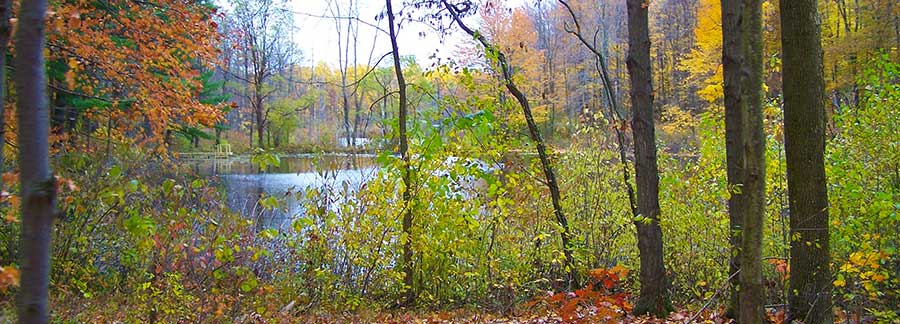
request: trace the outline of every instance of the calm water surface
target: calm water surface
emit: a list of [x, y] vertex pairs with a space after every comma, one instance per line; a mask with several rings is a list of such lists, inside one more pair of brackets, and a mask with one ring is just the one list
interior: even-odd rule
[[[229, 208], [242, 214], [249, 218], [258, 218], [258, 225], [265, 228], [282, 228], [290, 226], [292, 219], [303, 215], [304, 211], [302, 196], [297, 194], [311, 188], [328, 191], [330, 197], [337, 197], [334, 205], [339, 205], [345, 187], [351, 192], [355, 192], [369, 179], [375, 176], [377, 170], [373, 156], [363, 155], [300, 155], [296, 156], [281, 156], [281, 166], [262, 171], [246, 157], [238, 157], [227, 160], [195, 162], [193, 166], [196, 172], [209, 178], [219, 180], [226, 195]], [[280, 208], [275, 210], [266, 210], [259, 205], [260, 197], [275, 196], [281, 203]]]

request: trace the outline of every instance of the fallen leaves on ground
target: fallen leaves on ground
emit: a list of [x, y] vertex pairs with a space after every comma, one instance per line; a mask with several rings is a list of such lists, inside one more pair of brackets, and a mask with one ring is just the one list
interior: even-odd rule
[[[687, 311], [674, 312], [666, 319], [658, 319], [645, 316], [638, 317], [627, 315], [622, 318], [605, 322], [592, 320], [581, 320], [577, 319], [565, 321], [559, 316], [552, 312], [538, 312], [508, 315], [503, 315], [491, 313], [483, 313], [467, 310], [458, 311], [445, 311], [425, 313], [393, 313], [333, 314], [311, 314], [284, 320], [294, 322], [332, 324], [330, 323], [373, 323], [396, 324], [405, 323], [428, 324], [485, 323], [537, 324], [562, 323], [617, 323], [640, 324], [687, 323], [694, 314]], [[696, 318], [693, 323], [706, 323], [723, 324], [732, 322], [723, 316], [721, 312], [706, 312]], [[583, 314], [582, 318], [593, 318], [587, 314]]]

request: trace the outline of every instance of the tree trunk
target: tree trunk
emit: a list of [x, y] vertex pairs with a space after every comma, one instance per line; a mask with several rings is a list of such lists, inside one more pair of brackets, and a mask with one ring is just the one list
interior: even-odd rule
[[255, 118], [252, 116], [250, 116], [250, 124], [248, 127], [249, 134], [248, 135], [248, 145], [252, 152], [253, 145], [254, 131], [254, 127], [255, 121], [254, 123]]
[[50, 264], [50, 249], [51, 229], [54, 213], [56, 190], [55, 180], [52, 176], [49, 167], [49, 145], [48, 141], [49, 123], [48, 102], [44, 55], [44, 20], [47, 10], [47, 0], [22, 1], [19, 16], [19, 23], [16, 36], [16, 55], [14, 59], [17, 101], [17, 110], [19, 135], [18, 139], [22, 208], [21, 249], [22, 272], [18, 313], [20, 323], [47, 323], [49, 319], [48, 292]]
[[[6, 56], [8, 49], [9, 42], [11, 34], [10, 18], [12, 9], [10, 0], [0, 0], [0, 174], [5, 172], [5, 154], [4, 149], [5, 145], [6, 133], [5, 107], [7, 90], [6, 73]], [[0, 190], [4, 190], [2, 178], [0, 180]]]
[[355, 147], [357, 145], [356, 140], [359, 136], [359, 128], [361, 117], [362, 106], [362, 102], [365, 98], [364, 94], [358, 88], [356, 91], [357, 95], [355, 97], [355, 112], [354, 121], [352, 127], [352, 143], [351, 147]]
[[830, 271], [828, 208], [824, 154], [825, 143], [824, 130], [824, 113], [825, 95], [823, 69], [823, 55], [815, 0], [780, 1], [782, 31], [785, 138], [790, 217], [790, 262], [791, 274], [788, 300], [790, 312], [789, 317], [809, 324], [832, 323], [832, 287]]
[[741, 246], [740, 301], [739, 322], [747, 324], [765, 323], [766, 319], [764, 310], [765, 294], [762, 279], [762, 235], [765, 217], [766, 165], [765, 153], [766, 145], [762, 96], [763, 74], [762, 4], [761, 0], [743, 0], [741, 31], [743, 39], [744, 67], [745, 72], [741, 81], [741, 93], [746, 113], [744, 153], [745, 162], [744, 205], [745, 209], [743, 213]]
[[632, 123], [635, 157], [635, 175], [637, 187], [637, 209], [641, 217], [635, 220], [640, 258], [640, 296], [634, 307], [634, 314], [651, 314], [663, 319], [671, 310], [666, 291], [666, 282], [663, 255], [662, 233], [659, 222], [660, 207], [658, 193], [659, 181], [655, 138], [650, 47], [648, 16], [648, 4], [646, 0], [627, 0], [629, 51], [627, 65], [631, 83], [631, 96], [633, 116]]
[[[350, 106], [348, 90], [347, 74], [349, 70], [349, 63], [350, 39], [352, 31], [352, 21], [348, 21], [346, 28], [346, 34], [342, 34], [341, 18], [335, 19], [335, 27], [337, 32], [338, 46], [338, 63], [341, 79], [342, 113], [342, 123], [344, 134], [345, 146], [348, 148], [352, 146], [353, 133], [351, 135], [350, 116]], [[337, 16], [341, 16], [340, 4], [335, 6]], [[348, 5], [353, 6], [353, 1]]]
[[406, 124], [407, 120], [408, 101], [406, 90], [407, 86], [403, 74], [397, 40], [397, 34], [394, 14], [392, 8], [391, 0], [385, 0], [392, 48], [392, 54], [395, 72], [398, 82], [399, 104], [399, 147], [404, 169], [403, 182], [404, 186], [403, 197], [405, 207], [402, 220], [402, 230], [407, 239], [403, 240], [402, 260], [404, 275], [405, 295], [402, 304], [408, 306], [414, 305], [416, 298], [416, 293], [413, 287], [414, 281], [412, 238], [413, 215], [412, 210], [412, 177], [408, 152], [408, 144]]
[[900, 15], [895, 15], [894, 17], [894, 21], [895, 41], [895, 47], [900, 48]]
[[264, 140], [265, 130], [265, 121], [263, 103], [263, 99], [259, 95], [261, 84], [257, 84], [257, 89], [254, 107], [255, 111], [254, 110], [256, 120], [258, 144], [258, 147], [262, 148], [266, 147]]
[[729, 269], [731, 291], [727, 312], [728, 318], [739, 319], [740, 303], [739, 276], [731, 276], [740, 269], [740, 253], [742, 222], [745, 210], [744, 197], [745, 161], [744, 148], [745, 139], [744, 128], [747, 119], [745, 105], [742, 101], [741, 89], [742, 69], [744, 64], [743, 43], [741, 32], [742, 18], [742, 0], [721, 0], [723, 43], [723, 66], [724, 88], [726, 154], [728, 186], [730, 193], [728, 202], [731, 254]]
[[346, 140], [345, 144], [347, 148], [351, 147], [352, 139], [353, 134], [351, 132], [351, 128], [349, 119], [350, 107], [349, 99], [347, 91], [346, 72], [341, 72], [345, 75], [342, 78], [342, 86], [343, 108], [343, 126]]

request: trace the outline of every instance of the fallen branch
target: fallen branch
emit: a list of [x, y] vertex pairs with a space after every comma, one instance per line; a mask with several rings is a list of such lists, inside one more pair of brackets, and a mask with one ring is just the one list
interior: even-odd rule
[[740, 269], [739, 269], [730, 275], [728, 279], [725, 280], [725, 282], [721, 288], [715, 292], [713, 296], [705, 303], [701, 309], [696, 312], [685, 324], [689, 324], [694, 322], [702, 313], [705, 309], [709, 307], [716, 298], [726, 289], [730, 286], [731, 281], [734, 277], [740, 273]]

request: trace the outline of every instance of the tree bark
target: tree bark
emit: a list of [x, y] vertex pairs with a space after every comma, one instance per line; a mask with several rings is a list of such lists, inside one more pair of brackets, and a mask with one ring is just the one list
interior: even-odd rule
[[[344, 19], [335, 18], [335, 27], [337, 32], [338, 46], [338, 66], [341, 78], [342, 114], [342, 124], [344, 131], [344, 138], [347, 149], [352, 146], [354, 135], [351, 131], [350, 116], [350, 102], [349, 98], [347, 76], [349, 69], [350, 36], [353, 31], [352, 24], [352, 20], [348, 21], [346, 28], [346, 34], [342, 34], [342, 30], [341, 21]], [[340, 5], [336, 4], [335, 7], [336, 11], [334, 15], [338, 17], [342, 16]], [[350, 1], [350, 8], [354, 5], [354, 1]], [[347, 13], [352, 15], [352, 9]], [[354, 50], [354, 60], [356, 54]]]
[[548, 154], [546, 146], [539, 129], [533, 117], [531, 107], [527, 98], [514, 82], [512, 76], [512, 69], [505, 55], [495, 47], [480, 33], [467, 27], [461, 19], [459, 9], [445, 0], [441, 0], [445, 8], [449, 11], [452, 18], [465, 32], [478, 41], [489, 55], [494, 55], [499, 63], [503, 81], [507, 89], [519, 103], [523, 111], [530, 136], [536, 147], [547, 185], [551, 195], [551, 202], [558, 225], [562, 228], [561, 239], [563, 251], [566, 261], [564, 267], [567, 271], [569, 277], [567, 281], [570, 289], [578, 285], [578, 278], [574, 263], [572, 237], [568, 222], [561, 205], [561, 195], [553, 166]]
[[740, 301], [739, 322], [747, 324], [765, 323], [766, 319], [764, 310], [765, 292], [762, 280], [762, 235], [765, 217], [766, 165], [765, 153], [766, 145], [762, 96], [763, 74], [762, 4], [761, 0], [743, 0], [741, 31], [743, 39], [744, 71], [741, 83], [741, 93], [746, 112], [744, 155], [746, 166], [744, 177], [745, 187], [744, 208], [742, 226], [740, 271]]
[[416, 302], [416, 295], [414, 287], [414, 276], [412, 242], [413, 215], [412, 210], [412, 176], [408, 151], [408, 143], [406, 126], [407, 122], [408, 101], [406, 89], [407, 87], [403, 73], [399, 54], [395, 21], [391, 0], [385, 0], [392, 48], [392, 54], [395, 72], [398, 81], [399, 111], [399, 147], [404, 169], [403, 182], [404, 187], [403, 194], [404, 205], [402, 223], [402, 231], [406, 237], [403, 241], [402, 259], [404, 276], [405, 293], [403, 305], [410, 306]]
[[627, 0], [629, 54], [626, 64], [630, 76], [631, 86], [631, 98], [633, 115], [632, 124], [635, 158], [635, 176], [637, 188], [637, 209], [641, 217], [635, 220], [640, 258], [640, 295], [634, 307], [634, 314], [651, 314], [663, 319], [671, 310], [666, 291], [666, 282], [663, 255], [662, 233], [659, 222], [659, 181], [655, 138], [650, 47], [648, 10], [649, 4], [646, 0]]
[[19, 16], [19, 22], [16, 35], [16, 55], [14, 59], [17, 101], [17, 109], [19, 136], [18, 140], [22, 207], [21, 251], [22, 273], [19, 296], [18, 315], [20, 323], [47, 323], [49, 319], [48, 292], [49, 283], [51, 227], [53, 222], [56, 190], [55, 180], [52, 176], [49, 167], [49, 120], [47, 88], [43, 49], [45, 37], [44, 20], [47, 10], [47, 0], [22, 1]]
[[266, 119], [265, 120], [264, 107], [263, 108], [264, 102], [262, 98], [259, 93], [261, 90], [262, 85], [261, 81], [257, 82], [261, 82], [254, 86], [256, 90], [254, 108], [254, 112], [256, 120], [257, 129], [258, 147], [262, 148], [266, 147], [264, 140]]
[[743, 146], [745, 142], [744, 126], [747, 120], [745, 104], [742, 100], [741, 87], [742, 69], [744, 65], [743, 44], [741, 32], [741, 26], [744, 22], [742, 18], [742, 0], [721, 0], [723, 42], [723, 63], [726, 155], [728, 186], [730, 194], [728, 205], [730, 228], [731, 257], [729, 266], [730, 286], [730, 299], [726, 311], [729, 318], [739, 319], [740, 303], [740, 276], [730, 276], [740, 270], [740, 252], [742, 223], [745, 210], [744, 197], [745, 159]]
[[[6, 73], [6, 56], [11, 35], [11, 30], [10, 19], [12, 8], [10, 0], [0, 0], [0, 174], [6, 171], [5, 166], [6, 162], [4, 149], [5, 145], [6, 131], [5, 108], [7, 90]], [[0, 178], [0, 190], [3, 190], [3, 182]]]
[[808, 324], [832, 323], [832, 287], [830, 269], [828, 209], [826, 177], [824, 166], [825, 130], [824, 106], [826, 101], [823, 71], [823, 57], [817, 13], [817, 0], [792, 0], [780, 2], [782, 33], [785, 136], [785, 144], [790, 216], [790, 262], [791, 274], [788, 300], [791, 319], [796, 319]]

